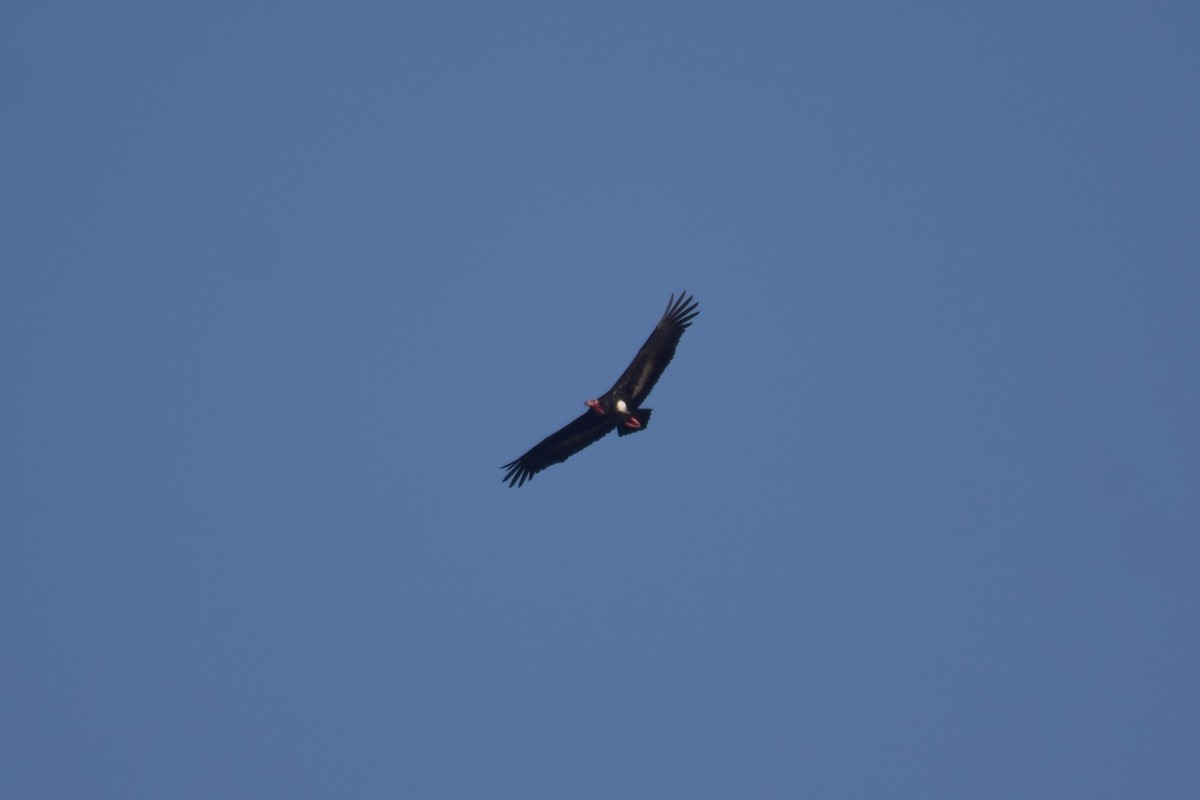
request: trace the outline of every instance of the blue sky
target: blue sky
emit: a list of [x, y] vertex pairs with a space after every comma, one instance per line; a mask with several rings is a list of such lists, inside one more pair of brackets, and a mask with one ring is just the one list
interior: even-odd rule
[[[13, 5], [0, 25], [0, 352], [3, 369], [0, 536], [0, 795], [7, 797], [570, 797], [1193, 798], [1200, 781], [1200, 414], [1200, 102], [1199, 8], [1194, 3], [282, 4], [46, 4]], [[678, 290], [694, 291], [702, 310], [653, 396], [654, 424], [640, 436], [607, 439], [513, 491], [499, 470], [609, 387]]]

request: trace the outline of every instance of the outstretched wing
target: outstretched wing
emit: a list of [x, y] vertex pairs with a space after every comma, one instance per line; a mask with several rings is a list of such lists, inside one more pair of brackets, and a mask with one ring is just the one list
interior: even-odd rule
[[510, 487], [521, 486], [534, 475], [547, 467], [561, 462], [600, 439], [613, 430], [615, 425], [590, 409], [585, 413], [556, 432], [547, 437], [516, 460], [500, 468], [508, 470], [502, 480], [507, 481]]
[[698, 303], [684, 291], [677, 300], [673, 293], [664, 314], [629, 366], [614, 385], [612, 389], [631, 398], [635, 406], [642, 403], [674, 356], [679, 341], [683, 333], [698, 314]]

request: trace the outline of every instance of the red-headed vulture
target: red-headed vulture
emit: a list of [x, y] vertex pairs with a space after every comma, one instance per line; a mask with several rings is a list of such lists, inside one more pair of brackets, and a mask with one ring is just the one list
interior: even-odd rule
[[684, 291], [677, 300], [672, 293], [664, 314], [629, 366], [611, 388], [598, 398], [585, 401], [589, 410], [533, 447], [519, 458], [503, 466], [506, 472], [502, 480], [507, 481], [510, 487], [519, 487], [545, 468], [561, 462], [602, 438], [615, 429], [622, 436], [646, 429], [652, 410], [641, 406], [672, 359], [682, 335], [698, 314], [698, 303]]

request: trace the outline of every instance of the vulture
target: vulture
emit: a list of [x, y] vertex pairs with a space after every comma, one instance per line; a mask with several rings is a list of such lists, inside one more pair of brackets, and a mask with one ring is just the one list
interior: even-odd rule
[[502, 479], [511, 487], [519, 487], [536, 474], [549, 466], [562, 462], [615, 430], [622, 436], [644, 430], [648, 424], [652, 411], [641, 406], [672, 359], [682, 335], [698, 314], [698, 303], [684, 291], [677, 299], [672, 293], [663, 316], [630, 364], [610, 389], [598, 398], [586, 400], [587, 411], [573, 421], [544, 439], [517, 459], [500, 468], [507, 471]]

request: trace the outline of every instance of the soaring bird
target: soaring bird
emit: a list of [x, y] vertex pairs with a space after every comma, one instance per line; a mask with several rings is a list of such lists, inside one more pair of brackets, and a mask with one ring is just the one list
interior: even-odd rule
[[518, 487], [547, 467], [562, 462], [616, 429], [621, 436], [646, 429], [653, 410], [640, 407], [672, 359], [682, 335], [698, 314], [698, 303], [684, 291], [677, 300], [672, 293], [664, 314], [629, 366], [606, 393], [585, 403], [589, 410], [533, 447], [517, 459], [501, 467], [507, 471], [502, 479], [512, 487]]

